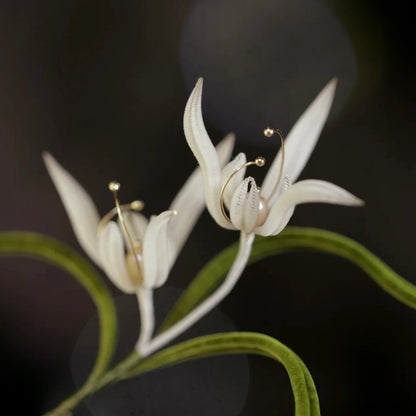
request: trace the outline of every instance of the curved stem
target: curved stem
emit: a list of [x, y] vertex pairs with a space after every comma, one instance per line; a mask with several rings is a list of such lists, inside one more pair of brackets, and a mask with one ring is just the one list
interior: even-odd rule
[[115, 308], [110, 292], [101, 278], [87, 262], [69, 247], [53, 239], [39, 234], [27, 232], [0, 232], [0, 255], [31, 257], [46, 261], [70, 273], [86, 290], [94, 302], [98, 311], [100, 326], [100, 333], [99, 348], [94, 366], [88, 378], [81, 388], [52, 411], [45, 414], [51, 416], [61, 416], [65, 414], [84, 398], [95, 383], [105, 371], [112, 356], [117, 334], [117, 326]]
[[28, 232], [0, 232], [0, 255], [32, 257], [46, 261], [66, 271], [74, 277], [84, 288], [88, 293], [94, 302], [98, 312], [100, 325], [100, 334], [99, 349], [94, 367], [87, 381], [87, 383], [97, 378], [104, 372], [112, 356], [116, 339], [117, 327], [115, 308], [110, 292], [100, 276], [95, 271], [88, 262], [75, 252], [69, 247], [58, 241], [40, 234]]
[[67, 412], [76, 408], [84, 399], [103, 388], [124, 378], [126, 373], [140, 361], [140, 358], [135, 350], [129, 355], [121, 362], [112, 369], [108, 371], [100, 377], [83, 385], [77, 392], [62, 402], [61, 404], [51, 411], [44, 414], [41, 416], [66, 416]]
[[186, 330], [210, 311], [230, 293], [241, 275], [247, 263], [251, 250], [255, 235], [252, 233], [248, 234], [240, 233], [240, 240], [238, 252], [227, 275], [221, 285], [217, 288], [215, 292], [210, 295], [193, 309], [185, 316], [165, 331], [161, 333], [151, 340], [147, 345], [143, 346], [138, 345], [136, 346], [141, 356], [145, 357], [167, 344]]
[[137, 293], [138, 302], [140, 311], [141, 326], [140, 327], [140, 335], [137, 344], [140, 348], [148, 343], [153, 333], [154, 327], [154, 312], [153, 293], [153, 289], [149, 288], [139, 287]]
[[140, 362], [125, 377], [131, 377], [143, 374], [158, 368], [180, 363], [195, 359], [218, 355], [243, 353], [261, 355], [279, 361], [285, 368], [289, 377], [295, 401], [295, 416], [320, 416], [318, 395], [312, 377], [304, 364], [296, 354], [282, 343], [266, 335], [247, 332], [235, 332], [209, 335], [196, 338], [168, 348]]
[[263, 334], [247, 332], [233, 332], [231, 333], [222, 333], [209, 335], [192, 339], [158, 352], [144, 360], [134, 351], [121, 362], [94, 382], [80, 390], [73, 396], [65, 401], [52, 412], [47, 413], [43, 416], [63, 416], [68, 409], [74, 409], [82, 400], [109, 385], [125, 379], [141, 375], [159, 368], [165, 367], [196, 359], [227, 354], [252, 354], [261, 355], [276, 360], [284, 366], [288, 374], [294, 396], [296, 416], [320, 416], [319, 400], [315, 385], [311, 375], [306, 366], [298, 356], [289, 348], [275, 339]]
[[[281, 234], [271, 237], [256, 237], [248, 264], [252, 264], [265, 258], [289, 252], [307, 250], [333, 254], [348, 260], [355, 264], [367, 273], [379, 286], [396, 299], [412, 308], [416, 309], [416, 286], [402, 277], [362, 245], [355, 241], [340, 234], [320, 229], [297, 227], [287, 227]], [[234, 244], [223, 251], [210, 261], [198, 274], [185, 291], [161, 326], [161, 330], [168, 328], [188, 313], [194, 306], [198, 304], [221, 283], [226, 271], [230, 266], [238, 247]]]

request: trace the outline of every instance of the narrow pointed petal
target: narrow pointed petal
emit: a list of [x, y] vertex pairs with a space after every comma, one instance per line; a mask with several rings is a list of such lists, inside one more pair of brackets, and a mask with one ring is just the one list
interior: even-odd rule
[[220, 163], [220, 168], [224, 167], [226, 163], [230, 160], [233, 150], [235, 142], [235, 134], [233, 133], [229, 133], [217, 144], [216, 149], [217, 153]]
[[[224, 199], [226, 207], [229, 208], [231, 203], [231, 200], [237, 188], [241, 183], [243, 181], [246, 170], [246, 168], [244, 167], [236, 173], [228, 183], [224, 191]], [[224, 183], [225, 184], [232, 174], [240, 168], [245, 165], [246, 161], [246, 155], [243, 153], [239, 153], [236, 157], [223, 168], [222, 173], [222, 187]]]
[[201, 106], [202, 87], [203, 82], [201, 77], [197, 83], [189, 98], [185, 108], [184, 119], [184, 131], [186, 139], [201, 168], [202, 173], [204, 190], [207, 207], [211, 215], [217, 223], [225, 228], [232, 228], [228, 222], [222, 215], [219, 201], [219, 197], [221, 188], [221, 177], [220, 162], [216, 151], [206, 131], [202, 117]]
[[[126, 225], [128, 231], [133, 240], [137, 242], [142, 242], [144, 238], [145, 232], [148, 225], [148, 219], [143, 215], [137, 212], [129, 211], [123, 212], [124, 221]], [[130, 243], [123, 233], [123, 236], [126, 247], [128, 247]], [[121, 230], [120, 220], [117, 221]]]
[[44, 152], [42, 156], [48, 172], [57, 190], [71, 223], [73, 230], [78, 241], [81, 246], [88, 255], [100, 268], [102, 264], [98, 248], [97, 231], [100, 217], [97, 209], [91, 198], [82, 186], [47, 152]]
[[99, 234], [99, 248], [103, 264], [104, 271], [117, 288], [122, 291], [130, 294], [136, 292], [137, 288], [129, 276], [126, 265], [126, 259], [123, 238], [120, 228], [114, 221], [111, 221], [103, 227]]
[[259, 211], [259, 193], [255, 181], [252, 177], [247, 177], [240, 185], [235, 192], [231, 202], [230, 213], [230, 217], [232, 222], [236, 228], [247, 233], [251, 233], [255, 227], [257, 222]]
[[[205, 207], [205, 198], [203, 190], [203, 181], [200, 167], [197, 167], [179, 191], [172, 203], [169, 209], [177, 212], [177, 216], [170, 221], [169, 230], [173, 260], [174, 261], [181, 250], [190, 233]], [[216, 147], [221, 167], [230, 159], [232, 152], [235, 138], [233, 134], [228, 134]]]
[[165, 211], [159, 215], [151, 217], [150, 221], [145, 234], [143, 245], [143, 271], [144, 279], [143, 286], [148, 288], [159, 287], [165, 283], [171, 268], [173, 262], [173, 258], [168, 235], [168, 229], [169, 221], [176, 215], [176, 211]]
[[[328, 116], [333, 100], [337, 83], [337, 79], [333, 78], [324, 88], [297, 121], [287, 136], [285, 143], [285, 155], [283, 172], [289, 175], [294, 182], [297, 179], [310, 157]], [[280, 192], [281, 186], [275, 189], [276, 182], [278, 178], [282, 159], [282, 153], [280, 149], [264, 180], [262, 187], [262, 195], [273, 204]]]
[[[295, 206], [293, 206], [286, 210], [286, 211], [282, 216], [280, 220], [280, 223], [276, 229], [271, 231], [275, 235], [279, 234], [286, 226], [289, 222], [294, 213], [295, 209]], [[290, 180], [288, 176], [285, 176], [282, 186], [281, 195], [287, 191], [292, 186], [292, 182]], [[270, 235], [262, 229], [257, 228], [256, 230], [255, 230], [257, 234], [262, 235]], [[272, 223], [271, 226], [273, 225]]]
[[288, 211], [296, 205], [306, 203], [325, 203], [349, 206], [359, 206], [363, 205], [363, 201], [344, 189], [334, 184], [325, 181], [317, 180], [305, 180], [296, 183], [280, 196], [271, 209], [268, 217], [264, 225], [256, 230], [259, 235], [274, 235], [281, 231], [286, 225], [289, 220], [287, 216]]
[[253, 232], [256, 226], [258, 220], [259, 212], [259, 192], [257, 188], [256, 183], [253, 178], [253, 180], [251, 183], [250, 189], [248, 193], [245, 205], [244, 214], [244, 232], [248, 234]]

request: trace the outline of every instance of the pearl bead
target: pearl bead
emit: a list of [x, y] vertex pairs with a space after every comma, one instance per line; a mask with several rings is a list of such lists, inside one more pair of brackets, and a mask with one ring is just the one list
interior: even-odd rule
[[128, 273], [133, 283], [138, 284], [143, 284], [142, 263], [143, 254], [142, 251], [142, 243], [135, 243], [133, 250], [129, 251], [126, 256], [126, 261]]
[[263, 225], [266, 220], [267, 216], [268, 216], [269, 210], [267, 202], [264, 198], [260, 196], [259, 201], [259, 211], [257, 220], [256, 225], [256, 227], [259, 226]]
[[264, 128], [264, 132], [263, 132], [265, 136], [269, 138], [273, 136], [274, 134], [274, 130], [272, 128], [268, 127], [265, 130]]

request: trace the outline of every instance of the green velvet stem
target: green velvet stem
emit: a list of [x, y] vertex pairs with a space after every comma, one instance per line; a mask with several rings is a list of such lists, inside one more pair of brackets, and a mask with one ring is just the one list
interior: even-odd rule
[[[85, 385], [91, 384], [103, 374], [107, 368], [112, 356], [115, 344], [117, 333], [117, 325], [115, 309], [111, 294], [102, 279], [90, 265], [90, 264], [70, 248], [60, 242], [53, 239], [36, 233], [24, 232], [0, 232], [0, 255], [13, 256], [21, 256], [30, 257], [46, 261], [66, 271], [74, 277], [81, 284], [91, 297], [95, 304], [97, 309], [100, 323], [100, 332], [99, 349], [94, 366]], [[62, 414], [71, 407], [59, 406]]]
[[142, 361], [128, 373], [127, 377], [135, 376], [163, 367], [195, 359], [217, 355], [241, 353], [261, 355], [276, 360], [284, 366], [288, 374], [294, 396], [296, 416], [320, 416], [318, 396], [311, 376], [305, 365], [293, 351], [278, 341], [266, 335], [247, 332], [234, 332], [232, 333], [223, 333], [204, 336], [193, 339], [163, 350]]
[[[292, 251], [315, 251], [337, 255], [350, 261], [362, 269], [380, 286], [389, 294], [404, 304], [416, 309], [416, 286], [403, 278], [382, 261], [360, 244], [351, 239], [336, 233], [314, 228], [288, 227], [280, 234], [273, 237], [256, 237], [249, 262], [251, 264], [268, 257]], [[184, 316], [211, 293], [219, 285], [232, 262], [237, 249], [237, 243], [226, 249], [209, 262], [199, 273], [180, 298], [163, 323], [160, 331], [168, 328]]]
[[283, 364], [288, 374], [294, 396], [296, 416], [320, 416], [319, 402], [314, 383], [310, 374], [305, 365], [296, 354], [287, 347], [271, 337], [262, 334], [252, 333], [241, 333], [235, 332], [209, 335], [190, 340], [158, 352], [148, 358], [142, 359], [135, 350], [125, 359], [94, 382], [82, 389], [52, 412], [43, 416], [62, 416], [62, 409], [74, 409], [82, 400], [109, 385], [125, 379], [141, 375], [154, 370], [195, 359], [219, 355], [243, 353], [261, 355], [275, 360]]

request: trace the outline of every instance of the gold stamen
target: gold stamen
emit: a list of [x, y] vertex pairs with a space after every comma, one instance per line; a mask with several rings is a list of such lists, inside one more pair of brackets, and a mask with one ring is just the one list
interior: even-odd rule
[[231, 220], [225, 210], [224, 199], [224, 193], [226, 188], [234, 176], [242, 169], [249, 166], [255, 165], [259, 167], [263, 167], [265, 165], [266, 161], [264, 157], [260, 156], [257, 156], [255, 160], [247, 162], [236, 169], [229, 177], [222, 187], [220, 195], [220, 205], [222, 214], [227, 221], [231, 223]]
[[[225, 190], [234, 176], [242, 169], [249, 166], [254, 165], [261, 167], [265, 166], [266, 161], [264, 157], [258, 156], [254, 161], [250, 161], [243, 165], [239, 167], [231, 174], [222, 187], [220, 195], [220, 205], [222, 214], [227, 221], [232, 222], [229, 216], [226, 212], [224, 202], [224, 196]], [[283, 172], [284, 163], [285, 155], [284, 138], [283, 134], [280, 130], [269, 127], [266, 127], [263, 132], [265, 136], [269, 138], [277, 134], [279, 135], [281, 143], [282, 155], [282, 159], [278, 179], [270, 195], [274, 194], [281, 181]], [[267, 201], [264, 201], [265, 204], [267, 205]]]
[[279, 135], [281, 143], [282, 157], [281, 162], [278, 179], [270, 195], [271, 196], [274, 194], [281, 181], [282, 177], [284, 164], [285, 154], [284, 137], [282, 132], [278, 129], [270, 128], [271, 127], [266, 127], [263, 132], [265, 136], [269, 138], [273, 136], [277, 133]]
[[[98, 227], [99, 232], [105, 224], [106, 224], [116, 215], [118, 216], [122, 230], [125, 236], [129, 246], [129, 251], [128, 255], [131, 262], [131, 258], [132, 258], [138, 273], [129, 274], [135, 276], [134, 281], [139, 284], [143, 284], [143, 280], [140, 263], [137, 257], [138, 251], [138, 242], [135, 243], [130, 233], [129, 232], [124, 219], [123, 212], [128, 210], [137, 211], [141, 211], [145, 205], [143, 201], [136, 200], [128, 204], [119, 205], [118, 192], [121, 187], [120, 183], [113, 181], [108, 184], [109, 189], [113, 194], [114, 200], [116, 206], [103, 217]], [[130, 257], [129, 254], [133, 254]]]
[[[139, 200], [135, 200], [130, 203], [120, 205], [120, 209], [123, 211], [130, 211], [128, 210], [137, 211], [141, 211], [144, 207], [144, 202]], [[107, 213], [101, 220], [98, 227], [98, 232], [101, 232], [102, 228], [115, 216], [118, 214], [117, 208], [115, 207]]]

